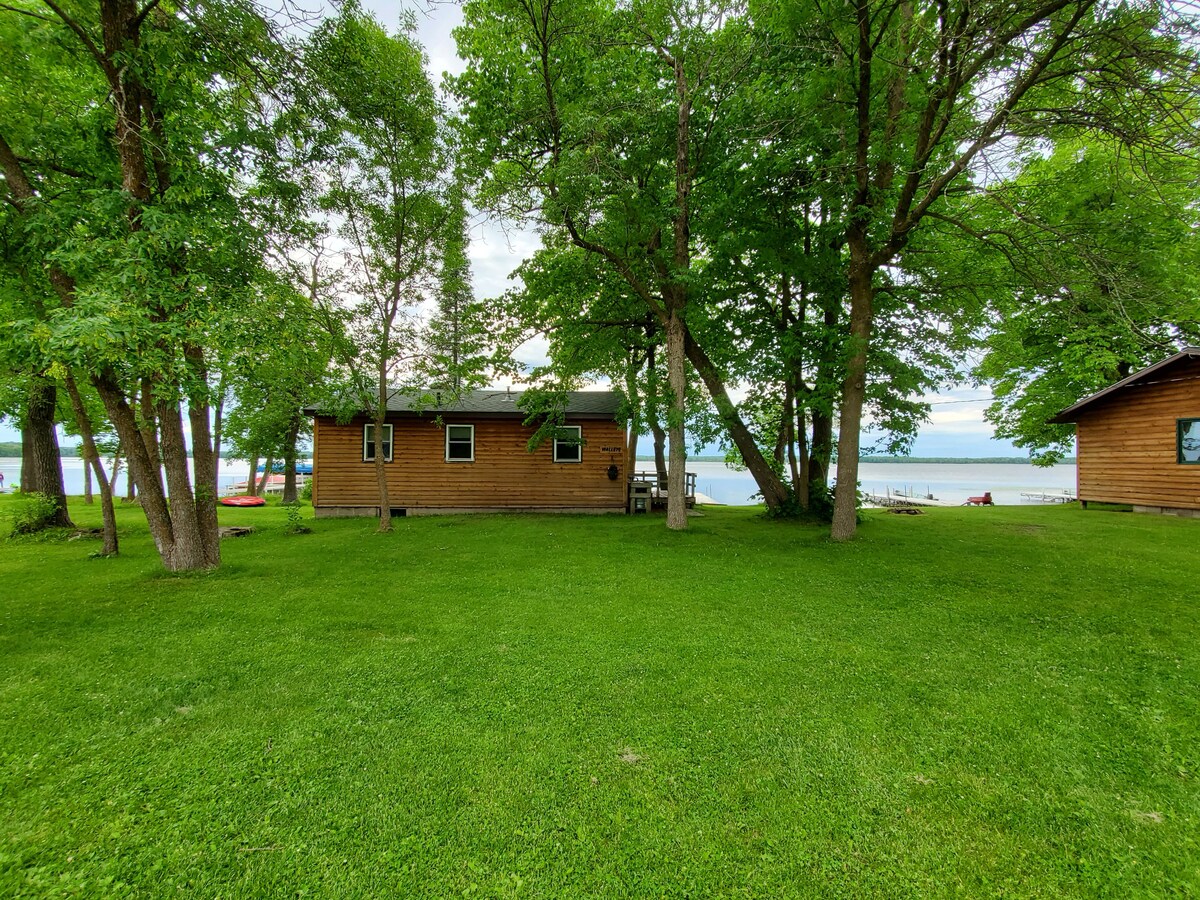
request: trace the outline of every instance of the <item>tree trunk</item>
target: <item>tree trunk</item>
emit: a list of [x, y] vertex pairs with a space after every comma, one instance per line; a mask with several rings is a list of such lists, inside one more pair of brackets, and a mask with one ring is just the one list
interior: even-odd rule
[[797, 428], [798, 420], [797, 413], [799, 406], [790, 380], [786, 387], [784, 410], [787, 456], [793, 490], [800, 508], [807, 510], [809, 506], [809, 492], [807, 483], [802, 479], [798, 459], [804, 456], [804, 446], [797, 447], [797, 443], [802, 444], [805, 439], [803, 427]]
[[193, 345], [184, 347], [184, 355], [192, 370], [195, 383], [202, 387], [188, 398], [188, 412], [191, 429], [193, 466], [196, 488], [192, 499], [199, 532], [200, 545], [206, 567], [213, 568], [220, 566], [219, 527], [217, 513], [217, 465], [210, 425], [210, 410], [207, 393], [208, 375], [202, 349]]
[[801, 508], [811, 510], [814, 495], [811, 472], [811, 461], [810, 448], [808, 444], [807, 423], [804, 408], [801, 404], [797, 404], [797, 421], [796, 419], [798, 470], [795, 475], [795, 488]]
[[648, 413], [648, 421], [653, 437], [653, 454], [659, 489], [667, 489], [668, 467], [666, 455], [667, 434], [652, 413]]
[[866, 372], [873, 313], [873, 273], [869, 265], [865, 239], [857, 239], [852, 235], [850, 242], [851, 257], [849, 279], [851, 297], [849, 354], [842, 389], [839, 420], [837, 479], [831, 537], [835, 541], [847, 541], [855, 535], [857, 523], [858, 475], [862, 413], [866, 392]]
[[257, 489], [258, 481], [257, 470], [259, 458], [257, 453], [250, 459], [250, 466], [249, 475], [247, 479], [246, 488], [247, 493], [252, 496], [257, 496]]
[[57, 392], [54, 382], [43, 374], [33, 375], [30, 381], [25, 419], [22, 425], [22, 439], [25, 456], [22, 461], [22, 492], [40, 492], [55, 502], [55, 513], [45, 522], [45, 527], [74, 527], [68, 513], [62, 473], [60, 449], [57, 437], [55, 415]]
[[99, 486], [101, 495], [103, 530], [103, 543], [102, 552], [104, 556], [114, 556], [118, 554], [119, 548], [116, 526], [114, 501], [111, 486], [108, 480], [100, 456], [93, 456], [92, 462]]
[[83, 497], [85, 505], [94, 505], [92, 476], [93, 470], [91, 464], [92, 458], [86, 447], [85, 443], [82, 454], [82, 458], [84, 462], [83, 472], [84, 478], [84, 492]]
[[118, 441], [114, 454], [112, 462], [112, 468], [109, 474], [109, 485], [110, 493], [115, 493], [116, 483], [121, 469], [122, 461], [122, 451], [120, 442]]
[[160, 444], [167, 484], [171, 499], [169, 512], [174, 540], [168, 567], [175, 571], [201, 570], [215, 567], [218, 563], [210, 559], [197, 503], [190, 479], [182, 415], [178, 403], [161, 401], [157, 407], [160, 436]]
[[686, 451], [684, 426], [686, 394], [686, 372], [685, 368], [683, 324], [680, 311], [673, 307], [667, 325], [668, 382], [672, 393], [668, 423], [669, 445], [667, 527], [673, 530], [682, 530], [687, 528], [687, 512], [685, 492], [686, 478]]
[[812, 435], [808, 460], [808, 482], [810, 486], [810, 499], [819, 490], [828, 491], [829, 468], [833, 455], [833, 418], [815, 409], [812, 414]]
[[111, 485], [104, 471], [94, 439], [94, 429], [72, 373], [68, 370], [65, 376], [65, 382], [78, 428], [80, 432], [85, 454], [85, 466], [90, 466], [95, 473], [101, 496], [103, 527], [103, 547], [102, 552], [104, 556], [115, 556], [118, 552], [118, 540], [116, 531], [115, 514]]
[[156, 403], [152, 386], [149, 379], [144, 379], [139, 397], [141, 413], [141, 433], [143, 442], [154, 465], [152, 470], [146, 475], [152, 481], [142, 481], [139, 476], [138, 490], [143, 493], [152, 490], [159, 494], [165, 495], [166, 490], [163, 480], [163, 460], [159, 443], [158, 424], [156, 420]]
[[690, 270], [690, 196], [693, 176], [689, 159], [691, 102], [688, 82], [682, 57], [676, 55], [673, 61], [677, 107], [675, 162], [675, 212], [672, 228], [673, 245], [672, 254], [673, 275], [669, 290], [663, 292], [667, 312], [666, 329], [668, 383], [672, 395], [668, 420], [669, 449], [667, 527], [673, 530], [682, 530], [687, 528], [685, 417], [687, 384], [684, 315], [688, 300], [687, 287], [676, 279]]
[[258, 482], [256, 493], [257, 496], [266, 496], [266, 490], [275, 462], [273, 455], [268, 455], [265, 460], [264, 469], [262, 477]]
[[[171, 571], [199, 570], [214, 567], [207, 559], [188, 479], [186, 452], [183, 437], [181, 416], [178, 407], [165, 402], [160, 406], [168, 481], [172, 491], [172, 504], [168, 505], [165, 491], [160, 491], [162, 462], [152, 455], [143, 440], [143, 431], [116, 378], [110, 371], [93, 374], [93, 381], [126, 451], [129, 472], [138, 485], [141, 503], [152, 537], [165, 568]], [[207, 416], [207, 408], [196, 411]]]
[[213, 482], [214, 490], [219, 492], [219, 474], [221, 459], [223, 431], [223, 414], [226, 398], [225, 375], [222, 373], [217, 390], [217, 402], [215, 406], [212, 441], [213, 445]]
[[688, 358], [697, 371], [706, 387], [722, 420], [763, 496], [769, 510], [780, 512], [786, 509], [790, 498], [789, 491], [762, 453], [749, 430], [741, 419], [724, 385], [722, 377], [711, 360], [700, 346], [685, 329], [685, 344]]
[[[626, 431], [625, 477], [627, 493], [629, 483], [633, 478], [636, 471], [638, 432], [635, 426], [636, 420], [631, 416]], [[632, 409], [638, 409], [637, 399], [638, 395], [637, 386], [637, 379], [639, 367], [635, 350], [625, 371], [626, 392]], [[628, 500], [628, 492], [625, 499]]]
[[297, 451], [296, 447], [302, 422], [302, 417], [297, 407], [291, 419], [285, 441], [284, 456], [284, 483], [282, 499], [282, 503], [294, 503], [298, 501], [297, 478]]
[[668, 468], [666, 455], [667, 435], [662, 426], [658, 413], [661, 408], [661, 398], [659, 388], [659, 382], [656, 371], [656, 348], [651, 345], [646, 354], [648, 388], [645, 405], [645, 418], [652, 436], [652, 449], [657, 481], [657, 490], [662, 491], [667, 489], [668, 475]]
[[127, 462], [127, 476], [131, 491], [135, 482], [146, 485], [141, 491], [141, 503], [152, 537], [161, 558], [168, 569], [173, 568], [170, 562], [173, 555], [174, 538], [171, 520], [164, 494], [154, 489], [159, 479], [151, 477], [151, 472], [159, 466], [158, 460], [152, 457], [143, 440], [143, 432], [136, 416], [113, 374], [108, 371], [92, 375], [93, 384], [97, 389], [124, 448]]
[[392, 529], [391, 522], [390, 501], [384, 452], [384, 426], [386, 422], [386, 413], [377, 408], [374, 420], [374, 446], [375, 468], [379, 501], [379, 524], [377, 529], [379, 533], [389, 533]]

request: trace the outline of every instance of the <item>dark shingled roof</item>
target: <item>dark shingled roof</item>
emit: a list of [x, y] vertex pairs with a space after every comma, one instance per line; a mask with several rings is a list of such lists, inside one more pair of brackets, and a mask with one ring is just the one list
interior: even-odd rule
[[1200, 347], [1188, 347], [1168, 358], [1132, 374], [1124, 379], [1080, 401], [1049, 419], [1049, 423], [1064, 424], [1077, 422], [1079, 414], [1090, 405], [1128, 387], [1144, 382], [1152, 375], [1158, 375], [1161, 380], [1163, 370], [1173, 367], [1184, 360], [1200, 358]]
[[[473, 390], [456, 399], [449, 395], [445, 397], [398, 394], [389, 399], [388, 408], [389, 413], [408, 413], [416, 415], [444, 415], [449, 413], [527, 418], [530, 413], [517, 403], [524, 392], [502, 389]], [[567, 393], [566, 413], [571, 416], [615, 420], [620, 403], [619, 395], [611, 391], [581, 391]], [[304, 412], [310, 415], [322, 415], [322, 411], [307, 407]]]

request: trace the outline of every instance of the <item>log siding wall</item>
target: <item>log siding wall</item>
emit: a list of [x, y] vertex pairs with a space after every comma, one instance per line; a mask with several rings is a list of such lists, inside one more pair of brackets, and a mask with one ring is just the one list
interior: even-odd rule
[[1077, 493], [1080, 500], [1131, 504], [1142, 507], [1200, 511], [1200, 466], [1180, 464], [1177, 460], [1177, 419], [1200, 417], [1200, 360], [1189, 360], [1149, 377], [1152, 384], [1132, 385], [1082, 412], [1077, 423]]
[[[445, 461], [445, 430], [430, 418], [389, 417], [394, 427], [393, 461], [386, 464], [391, 506], [419, 514], [422, 510], [533, 509], [620, 512], [626, 509], [626, 436], [623, 427], [612, 421], [568, 419], [566, 424], [581, 426], [584, 443], [581, 462], [553, 462], [553, 441], [544, 442], [532, 455], [526, 445], [534, 430], [515, 419], [489, 418], [466, 415], [443, 418], [443, 424], [474, 425], [474, 462]], [[314, 424], [314, 508], [317, 512], [353, 509], [372, 513], [379, 507], [373, 462], [362, 461], [362, 432], [367, 420], [360, 418], [342, 426], [329, 418], [317, 417]], [[619, 468], [616, 481], [607, 477], [610, 464]]]

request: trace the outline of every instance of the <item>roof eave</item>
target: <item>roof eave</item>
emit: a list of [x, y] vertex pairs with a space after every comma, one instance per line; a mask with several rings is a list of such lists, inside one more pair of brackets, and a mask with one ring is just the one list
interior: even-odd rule
[[1138, 371], [1065, 409], [1046, 421], [1050, 424], [1071, 424], [1077, 422], [1079, 413], [1086, 407], [1115, 393], [1155, 372], [1188, 358], [1200, 358], [1200, 347], [1188, 347], [1157, 363]]

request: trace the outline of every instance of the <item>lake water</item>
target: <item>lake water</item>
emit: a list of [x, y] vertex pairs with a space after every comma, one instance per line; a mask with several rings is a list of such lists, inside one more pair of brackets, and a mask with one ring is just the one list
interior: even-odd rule
[[[990, 490], [996, 503], [1002, 505], [1018, 505], [1028, 501], [1021, 497], [1021, 491], [1055, 493], [1076, 487], [1076, 466], [1065, 465], [1043, 468], [1025, 464], [982, 464], [862, 463], [860, 467], [860, 482], [864, 491], [882, 494], [888, 490], [908, 492], [923, 496], [929, 492], [940, 500], [955, 504]], [[718, 462], [691, 462], [687, 469], [697, 475], [697, 489], [719, 503], [730, 505], [753, 505], [757, 487], [748, 472], [737, 472]], [[223, 460], [219, 471], [219, 489], [224, 489], [247, 478], [250, 464], [246, 461]], [[69, 495], [83, 494], [83, 464], [81, 459], [63, 458], [65, 488]], [[0, 458], [0, 472], [4, 474], [5, 490], [20, 481], [20, 458]], [[116, 488], [118, 496], [124, 496], [124, 466]], [[638, 469], [652, 468], [652, 463], [639, 460]]]
[[[923, 496], [930, 493], [939, 500], [959, 505], [971, 496], [978, 496], [990, 490], [997, 505], [1015, 505], [1032, 502], [1021, 497], [1022, 492], [1058, 493], [1065, 489], [1074, 491], [1076, 486], [1076, 467], [1072, 464], [1044, 468], [1026, 464], [947, 463], [943, 464], [901, 463], [861, 463], [859, 473], [861, 489], [870, 493], [884, 494], [889, 489]], [[730, 505], [745, 505], [758, 502], [751, 497], [757, 493], [757, 486], [748, 472], [735, 472], [719, 462], [691, 462], [687, 469], [697, 475], [697, 489], [718, 502]]]
[[[68, 495], [82, 495], [84, 491], [84, 470], [82, 458], [63, 458], [62, 462], [65, 490]], [[219, 491], [232, 485], [246, 480], [249, 472], [249, 461], [223, 460], [220, 467], [218, 478]], [[0, 458], [0, 472], [4, 477], [4, 489], [8, 490], [20, 482], [21, 458]], [[126, 491], [125, 466], [124, 461], [114, 490], [117, 496], [124, 496]], [[111, 460], [105, 459], [104, 463], [106, 471], [111, 472]], [[99, 495], [93, 479], [93, 490]], [[189, 459], [189, 470], [192, 463]]]

